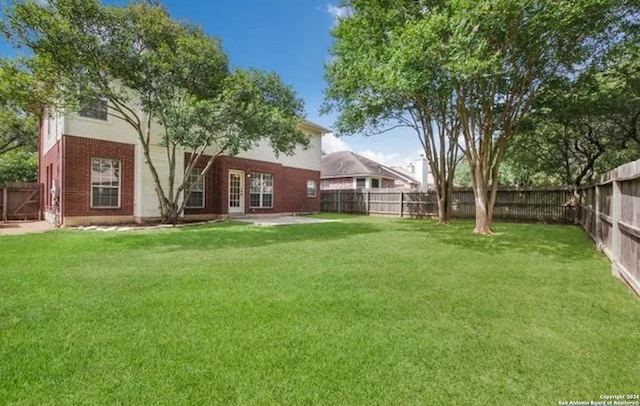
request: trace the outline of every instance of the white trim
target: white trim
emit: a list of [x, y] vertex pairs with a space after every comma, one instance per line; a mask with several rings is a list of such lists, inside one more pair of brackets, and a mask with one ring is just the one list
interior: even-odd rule
[[320, 132], [320, 134], [324, 135], [325, 134], [332, 133], [333, 131], [318, 124], [305, 119], [301, 119], [300, 125], [309, 129]]
[[[307, 197], [309, 198], [313, 198], [317, 197], [317, 193], [318, 185], [316, 180], [311, 179], [307, 179], [307, 187], [306, 185], [307, 193]], [[309, 192], [309, 182], [313, 182], [313, 195], [310, 195]]]
[[[274, 208], [275, 190], [275, 178], [274, 174], [270, 173], [262, 172], [252, 172], [250, 181], [249, 190], [249, 198], [250, 208], [255, 209], [270, 209]], [[261, 184], [261, 189], [259, 193], [252, 193], [251, 188], [252, 187], [251, 183], [255, 177], [255, 175], [260, 175], [262, 183], [264, 180], [264, 176], [271, 176], [271, 193], [264, 193], [264, 184]], [[256, 206], [252, 205], [251, 196], [252, 194], [256, 194], [259, 195], [260, 206]], [[268, 206], [264, 206], [264, 195], [271, 195], [271, 204]]]
[[[123, 165], [121, 160], [113, 158], [92, 157], [90, 163], [90, 208], [95, 209], [117, 209], [121, 208], [121, 201], [122, 177]], [[117, 187], [109, 186], [108, 187], [102, 186], [94, 186], [93, 175], [93, 160], [105, 160], [118, 162], [118, 183]], [[117, 206], [93, 206], [94, 198], [94, 187], [100, 187], [104, 188], [117, 189], [118, 202]]]
[[[91, 121], [91, 122], [102, 123], [106, 123], [110, 124], [111, 122], [109, 112], [109, 104], [108, 100], [104, 99], [98, 99], [93, 101], [96, 102], [102, 101], [105, 103], [106, 107], [106, 112], [105, 110], [106, 117], [104, 120], [98, 118], [85, 116], [82, 114], [82, 110], [79, 109], [76, 114], [78, 118]], [[89, 107], [88, 104], [85, 108]]]
[[[324, 175], [321, 175], [321, 180], [339, 179], [348, 178], [365, 177], [369, 177], [372, 175], [370, 174], [362, 173], [358, 173], [356, 174], [351, 174], [347, 175], [345, 174], [328, 176]], [[391, 180], [396, 180], [396, 178], [380, 175], [381, 176], [376, 176], [377, 178]]]
[[[245, 180], [245, 171], [236, 169], [229, 169], [227, 176], [227, 181], [228, 185], [227, 190], [227, 211], [229, 215], [236, 214], [245, 214], [245, 187], [246, 189]], [[240, 182], [239, 199], [239, 207], [230, 207], [231, 184], [230, 179], [232, 174], [239, 175]]]
[[[199, 181], [202, 182], [202, 189], [201, 193], [202, 193], [201, 205], [199, 206], [189, 206], [188, 204], [190, 196], [191, 198], [190, 194], [193, 193], [193, 189], [188, 196], [184, 196], [188, 203], [185, 203], [185, 209], [201, 209], [206, 207], [206, 203], [205, 186], [206, 182], [205, 181], [205, 176], [207, 176], [200, 173]], [[200, 168], [193, 168], [189, 176], [194, 175], [198, 175], [198, 172], [194, 172]], [[186, 182], [189, 180], [187, 179], [184, 181]]]

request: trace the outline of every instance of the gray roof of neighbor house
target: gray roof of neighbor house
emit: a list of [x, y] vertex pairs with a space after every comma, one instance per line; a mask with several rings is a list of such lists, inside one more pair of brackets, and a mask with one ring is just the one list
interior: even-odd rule
[[352, 177], [361, 176], [374, 176], [407, 182], [418, 183], [415, 179], [402, 175], [393, 169], [369, 159], [349, 151], [341, 151], [322, 156], [321, 165], [321, 178], [325, 179], [330, 178]]

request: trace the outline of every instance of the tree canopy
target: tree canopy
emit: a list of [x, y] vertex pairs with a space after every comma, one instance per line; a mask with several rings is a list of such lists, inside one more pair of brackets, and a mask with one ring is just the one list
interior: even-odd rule
[[[451, 159], [459, 136], [469, 168], [476, 201], [476, 233], [490, 234], [500, 167], [512, 139], [528, 116], [535, 113], [536, 99], [547, 89], [556, 86], [564, 78], [575, 76], [597, 63], [619, 43], [627, 40], [629, 33], [636, 30], [638, 7], [621, 0], [530, 1], [526, 0], [499, 0], [487, 1], [453, 0], [386, 1], [351, 0], [343, 3], [352, 13], [341, 20], [334, 32], [333, 60], [327, 66], [328, 89], [327, 98], [329, 106], [339, 112], [337, 128], [348, 133], [385, 127], [390, 122], [407, 124], [423, 132], [425, 140], [432, 129], [443, 129], [449, 136], [430, 145], [443, 154], [426, 154], [429, 159]], [[434, 174], [442, 165], [431, 166]]]
[[0, 157], [6, 153], [18, 149], [24, 149], [30, 151], [35, 151], [37, 147], [38, 124], [41, 107], [37, 102], [37, 90], [32, 76], [24, 72], [14, 62], [2, 59], [0, 63]]
[[578, 186], [592, 178], [596, 173], [610, 170], [626, 162], [640, 158], [640, 140], [638, 129], [640, 117], [640, 56], [637, 49], [638, 43], [625, 43], [612, 50], [605, 60], [569, 80], [543, 94], [538, 103], [537, 114], [530, 118], [526, 126], [515, 137], [507, 158], [507, 163], [525, 183], [536, 183], [536, 179], [546, 178], [562, 184]]
[[424, 19], [423, 6], [418, 1], [405, 0], [392, 3], [377, 1], [349, 1], [344, 4], [350, 11], [349, 16], [340, 20], [333, 32], [335, 40], [331, 53], [333, 58], [326, 68], [327, 89], [324, 111], [336, 110], [339, 114], [335, 127], [342, 134], [362, 133], [366, 135], [374, 135], [399, 127], [407, 127], [414, 130], [423, 148], [433, 175], [438, 198], [439, 222], [447, 222], [450, 216], [454, 170], [457, 163], [459, 122], [455, 113], [456, 103], [447, 72], [443, 69], [445, 54], [441, 43], [436, 40], [439, 33], [437, 27], [422, 24]]
[[[303, 104], [292, 89], [283, 83], [277, 74], [251, 70], [231, 70], [219, 39], [208, 36], [200, 27], [173, 20], [162, 6], [152, 1], [133, 2], [124, 7], [104, 6], [97, 0], [51, 0], [45, 3], [32, 1], [14, 2], [8, 10], [3, 29], [15, 46], [28, 48], [33, 55], [23, 66], [40, 81], [55, 89], [55, 97], [46, 96], [45, 102], [67, 112], [77, 111], [98, 98], [108, 103], [108, 114], [129, 124], [136, 132], [153, 178], [164, 222], [175, 222], [183, 210], [191, 186], [185, 181], [180, 182], [176, 165], [183, 150], [191, 152], [184, 173], [186, 179], [207, 149], [211, 146], [219, 152], [210, 157], [201, 175], [206, 174], [218, 154], [234, 155], [266, 140], [277, 153], [292, 153], [298, 145], [307, 145], [309, 139], [296, 127], [303, 114]], [[164, 148], [170, 171], [168, 182], [164, 183], [160, 178], [150, 151], [157, 142]], [[154, 139], [154, 122], [161, 125], [159, 140]]]

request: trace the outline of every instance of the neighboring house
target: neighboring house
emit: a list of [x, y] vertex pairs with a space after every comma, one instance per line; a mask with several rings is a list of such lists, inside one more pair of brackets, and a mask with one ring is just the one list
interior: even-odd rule
[[421, 185], [416, 179], [396, 169], [391, 168], [359, 155], [349, 151], [341, 151], [322, 156], [321, 176], [322, 178], [321, 189], [325, 190], [348, 189], [385, 189], [398, 187], [405, 188], [417, 188]]
[[[419, 183], [418, 189], [425, 190], [432, 188], [434, 185], [434, 179], [427, 161], [423, 154], [413, 162], [409, 164], [407, 168], [394, 167], [390, 168], [416, 181]], [[400, 181], [396, 181], [396, 187], [407, 187], [406, 182]]]
[[[75, 225], [154, 221], [160, 218], [159, 204], [150, 171], [147, 166], [135, 131], [126, 123], [107, 115], [106, 106], [102, 105], [77, 114], [44, 116], [40, 128], [39, 156], [40, 162], [39, 177], [46, 190], [43, 206], [46, 220], [70, 226]], [[307, 149], [299, 148], [294, 155], [277, 157], [265, 142], [256, 148], [233, 157], [220, 155], [206, 175], [202, 177], [189, 196], [184, 215], [184, 220], [201, 220], [225, 217], [231, 215], [320, 212], [320, 196], [321, 136], [331, 131], [304, 119], [299, 128], [310, 136], [310, 144]], [[151, 155], [163, 185], [168, 184], [168, 167], [163, 147], [151, 144]], [[188, 153], [184, 152], [178, 156], [178, 168], [186, 166]], [[213, 147], [206, 151], [209, 155], [200, 160], [201, 164], [216, 152]], [[183, 172], [178, 170], [176, 184], [183, 181]], [[155, 128], [152, 134], [159, 134], [159, 128]], [[197, 182], [197, 175], [192, 173], [193, 180]]]

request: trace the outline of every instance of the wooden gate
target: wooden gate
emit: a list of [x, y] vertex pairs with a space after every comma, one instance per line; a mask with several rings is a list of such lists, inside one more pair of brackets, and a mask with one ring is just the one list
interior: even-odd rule
[[10, 183], [0, 187], [2, 194], [0, 200], [0, 204], [2, 212], [2, 220], [40, 220], [42, 217], [42, 184], [38, 183]]

